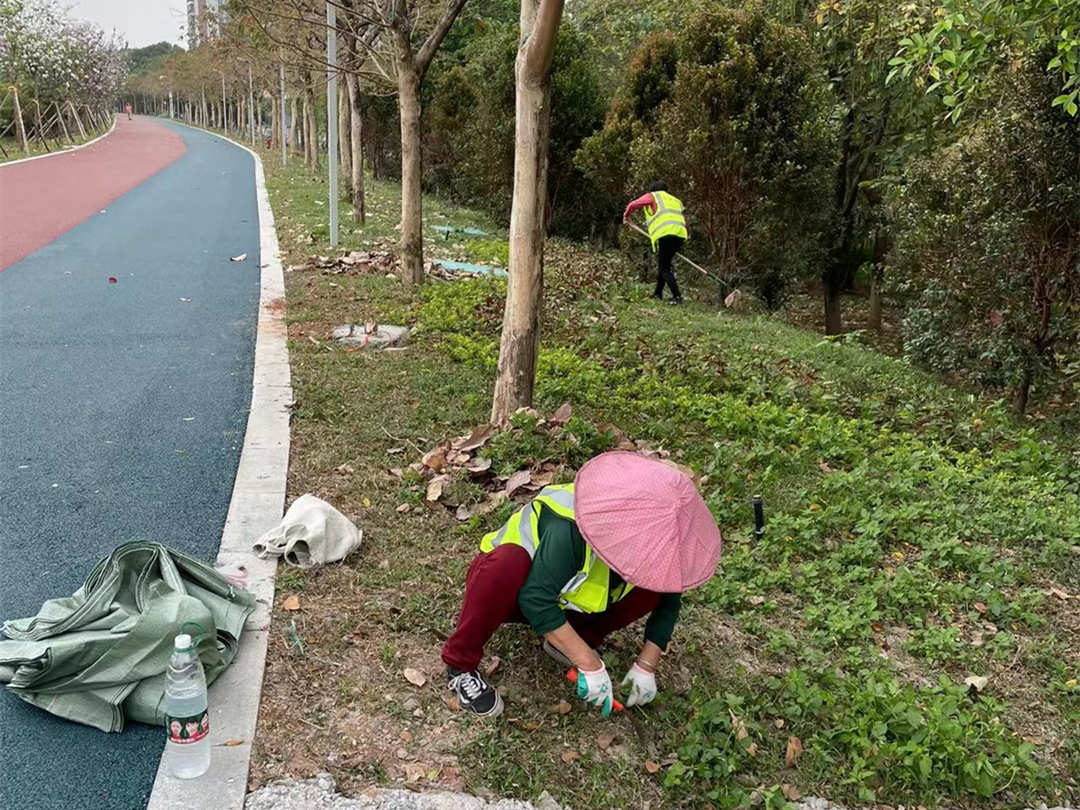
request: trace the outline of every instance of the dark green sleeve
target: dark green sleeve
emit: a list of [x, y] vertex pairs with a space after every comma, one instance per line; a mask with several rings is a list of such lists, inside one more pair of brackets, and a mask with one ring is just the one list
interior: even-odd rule
[[584, 561], [584, 541], [574, 522], [558, 516], [546, 508], [541, 508], [539, 523], [540, 543], [528, 575], [519, 593], [518, 603], [522, 613], [534, 630], [541, 635], [555, 630], [562, 626], [566, 620], [558, 601], [564, 586], [580, 569]]
[[645, 629], [645, 640], [652, 642], [665, 651], [671, 639], [681, 608], [681, 593], [666, 593], [661, 595], [659, 602], [648, 618]]

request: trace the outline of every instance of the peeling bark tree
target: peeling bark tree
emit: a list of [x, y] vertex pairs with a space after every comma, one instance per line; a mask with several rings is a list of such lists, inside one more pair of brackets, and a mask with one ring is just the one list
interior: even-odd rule
[[494, 424], [504, 424], [516, 410], [532, 404], [539, 340], [540, 312], [542, 300], [544, 231], [543, 219], [546, 194], [550, 121], [550, 67], [565, 0], [521, 0], [519, 49], [515, 65], [516, 93], [515, 164], [509, 247], [509, 277], [491, 419]]
[[352, 174], [351, 181], [354, 221], [363, 226], [366, 222], [365, 193], [363, 170], [364, 165], [363, 144], [363, 113], [357, 77], [351, 73], [346, 73], [346, 82], [350, 111], [350, 140], [352, 153], [351, 164]]
[[310, 74], [306, 70], [303, 75], [305, 100], [305, 137], [306, 153], [309, 169], [314, 175], [320, 172], [317, 120], [316, 115], [316, 103]]
[[338, 95], [339, 127], [339, 144], [340, 162], [345, 183], [347, 189], [351, 190], [352, 176], [351, 121], [351, 106], [348, 101], [346, 87], [339, 87]]
[[390, 24], [397, 81], [401, 142], [401, 187], [402, 195], [401, 228], [402, 279], [406, 285], [423, 282], [421, 123], [420, 89], [425, 75], [437, 50], [467, 0], [452, 0], [435, 27], [418, 50], [414, 51], [412, 41], [413, 21], [408, 0], [391, 0]]

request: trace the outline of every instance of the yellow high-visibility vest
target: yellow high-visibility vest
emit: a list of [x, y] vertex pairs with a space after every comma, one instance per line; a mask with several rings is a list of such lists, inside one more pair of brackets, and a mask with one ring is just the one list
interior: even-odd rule
[[659, 238], [666, 236], [677, 236], [684, 239], [689, 238], [681, 200], [666, 192], [651, 192], [655, 204], [645, 208], [648, 233], [655, 252]]
[[[539, 517], [541, 506], [546, 506], [561, 517], [574, 521], [574, 484], [546, 486], [536, 498], [511, 516], [501, 528], [484, 536], [480, 547], [482, 552], [489, 552], [500, 545], [509, 544], [520, 545], [533, 559], [540, 542]], [[599, 613], [605, 611], [609, 605], [625, 597], [632, 589], [632, 585], [624, 583], [610, 593], [610, 569], [585, 542], [585, 557], [582, 567], [562, 588], [559, 605], [564, 609], [587, 613]]]

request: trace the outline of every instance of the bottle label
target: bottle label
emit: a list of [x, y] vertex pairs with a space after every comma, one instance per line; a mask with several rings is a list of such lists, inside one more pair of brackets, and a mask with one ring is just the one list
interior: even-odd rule
[[166, 716], [166, 726], [171, 743], [186, 744], [198, 742], [207, 736], [209, 732], [209, 722], [208, 713], [204, 710], [201, 714], [188, 717], [180, 717]]

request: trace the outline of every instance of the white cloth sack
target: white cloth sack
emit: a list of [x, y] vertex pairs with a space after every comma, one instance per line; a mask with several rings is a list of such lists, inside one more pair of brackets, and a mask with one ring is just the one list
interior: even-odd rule
[[305, 494], [293, 502], [285, 514], [280, 524], [267, 532], [255, 542], [253, 548], [259, 557], [280, 556], [288, 564], [303, 568], [341, 560], [360, 547], [363, 533], [344, 515], [328, 503], [311, 494]]

